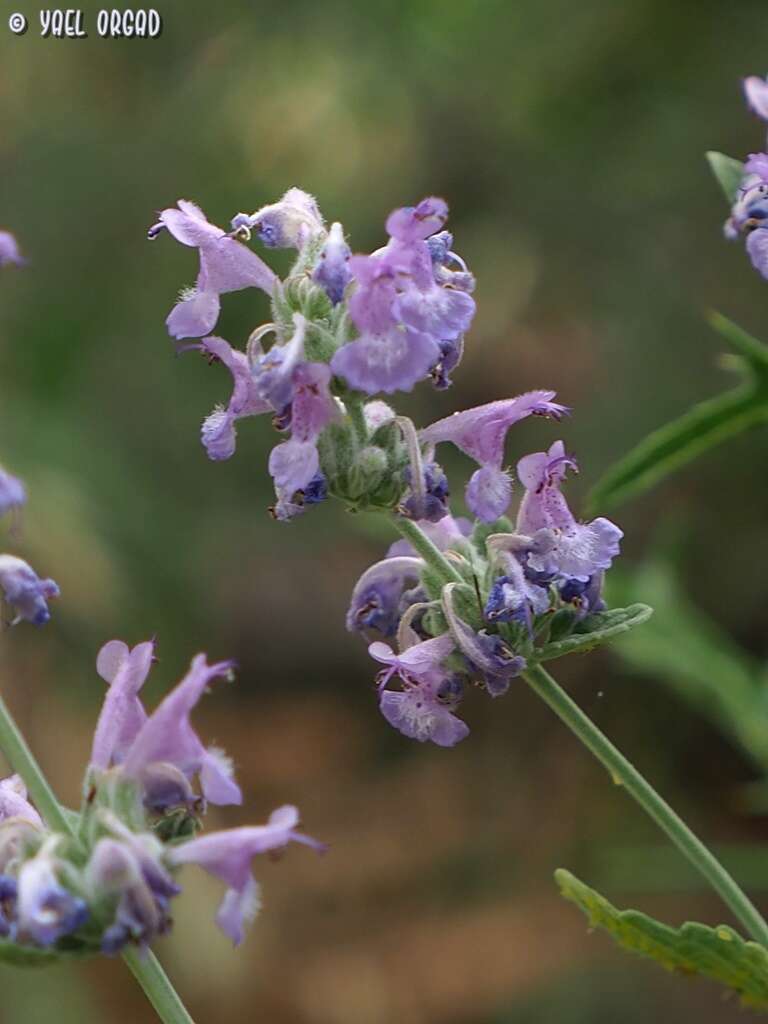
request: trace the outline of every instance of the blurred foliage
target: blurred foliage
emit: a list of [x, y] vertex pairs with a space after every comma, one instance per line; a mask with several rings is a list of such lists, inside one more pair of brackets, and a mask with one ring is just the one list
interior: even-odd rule
[[666, 682], [692, 707], [709, 718], [715, 727], [724, 729], [741, 747], [761, 773], [768, 773], [768, 676], [765, 665], [744, 651], [710, 618], [699, 610], [684, 592], [673, 569], [668, 562], [656, 558], [647, 560], [631, 577], [617, 574], [611, 579], [611, 595], [627, 595], [641, 592], [653, 606], [656, 612], [644, 629], [624, 638], [618, 649], [629, 666], [637, 672]]
[[[31, 265], [0, 274], [1, 460], [28, 481], [31, 499], [17, 550], [63, 586], [52, 626], [6, 636], [1, 669], [6, 693], [63, 797], [73, 802], [103, 686], [92, 668], [97, 648], [114, 635], [133, 642], [158, 633], [161, 657], [149, 698], [163, 693], [198, 649], [239, 660], [239, 683], [204, 704], [198, 725], [233, 753], [248, 796], [243, 821], [290, 800], [300, 804], [308, 831], [332, 843], [332, 853], [317, 866], [293, 857], [262, 870], [266, 909], [246, 947], [234, 954], [211, 925], [219, 890], [194, 876], [176, 932], [159, 950], [199, 1018], [227, 1024], [253, 1013], [279, 1024], [590, 1022], [696, 1016], [718, 1024], [741, 1015], [639, 967], [627, 972], [619, 956], [604, 961], [548, 888], [548, 868], [588, 860], [598, 844], [656, 838], [556, 722], [521, 689], [477, 712], [465, 752], [417, 748], [389, 730], [376, 714], [364, 648], [343, 631], [350, 584], [390, 540], [385, 524], [326, 505], [286, 528], [270, 522], [266, 460], [273, 437], [266, 421], [243, 422], [236, 457], [224, 464], [208, 463], [198, 439], [199, 423], [230, 388], [226, 373], [191, 354], [176, 360], [162, 324], [179, 288], [195, 279], [195, 254], [168, 240], [144, 241], [155, 212], [182, 197], [196, 200], [217, 224], [300, 185], [315, 193], [328, 219], [342, 219], [357, 249], [379, 245], [389, 209], [433, 192], [451, 203], [456, 246], [478, 276], [478, 315], [455, 386], [447, 395], [421, 388], [403, 404], [422, 424], [458, 408], [538, 387], [553, 387], [575, 413], [561, 429], [581, 463], [585, 489], [640, 438], [721, 387], [718, 340], [701, 328], [701, 310], [712, 306], [765, 337], [766, 287], [741, 250], [722, 241], [723, 200], [700, 155], [712, 148], [740, 156], [759, 147], [761, 127], [744, 109], [738, 79], [766, 69], [762, 3], [563, 0], [469, 3], [447, 0], [376, 6], [341, 0], [196, 0], [159, 6], [166, 26], [160, 40], [41, 40], [34, 30], [37, 8], [28, 0], [11, 0], [34, 24], [21, 38], [0, 27], [0, 225], [15, 232]], [[713, 450], [622, 511], [626, 566], [633, 579], [660, 521], [682, 521], [673, 552], [677, 586], [739, 651], [746, 678], [765, 656], [766, 477], [763, 435], [754, 431]], [[764, 833], [715, 797], [756, 773], [708, 721], [599, 652], [559, 667], [571, 690], [681, 808], [705, 818], [708, 836], [758, 842]], [[53, 1003], [79, 1020], [152, 1020], [118, 962], [35, 974], [3, 970], [3, 1021], [49, 1021]], [[266, 313], [266, 299], [246, 292], [227, 297], [218, 332], [237, 345]], [[510, 432], [509, 460], [551, 443], [557, 428], [537, 421]], [[667, 605], [628, 640], [661, 628], [674, 646], [676, 606]], [[447, 455], [458, 512], [469, 463]], [[706, 897], [685, 893], [685, 915], [711, 917]], [[659, 601], [640, 576], [625, 603]], [[91, 1013], [66, 986], [72, 977], [87, 985]], [[84, 4], [91, 26], [99, 5]]]

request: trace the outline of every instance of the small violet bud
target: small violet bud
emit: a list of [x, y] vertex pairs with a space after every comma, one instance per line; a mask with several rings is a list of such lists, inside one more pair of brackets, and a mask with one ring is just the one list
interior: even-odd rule
[[351, 251], [344, 238], [342, 225], [337, 222], [332, 225], [328, 234], [328, 238], [321, 252], [318, 263], [313, 273], [313, 280], [323, 288], [334, 306], [341, 302], [346, 288], [351, 279], [351, 273], [349, 266]]
[[41, 579], [27, 563], [21, 559], [7, 554], [0, 554], [0, 584], [5, 600], [15, 611], [16, 615], [11, 624], [16, 625], [24, 619], [38, 626], [48, 623], [50, 616], [47, 601], [60, 596], [59, 586], [50, 578]]

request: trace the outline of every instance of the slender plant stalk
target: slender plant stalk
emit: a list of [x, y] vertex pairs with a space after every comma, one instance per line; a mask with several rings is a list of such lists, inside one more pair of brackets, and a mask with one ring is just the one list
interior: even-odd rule
[[[55, 795], [43, 772], [15, 722], [4, 700], [0, 696], [0, 748], [14, 770], [23, 780], [29, 794], [41, 815], [51, 829], [76, 837], [73, 825]], [[124, 951], [123, 958], [164, 1024], [195, 1024], [156, 957], [148, 950], [142, 954], [134, 949]]]
[[123, 954], [123, 959], [144, 991], [161, 1021], [167, 1024], [195, 1024], [159, 961], [150, 951], [143, 953], [134, 948], [129, 948]]
[[464, 583], [463, 578], [444, 555], [416, 523], [402, 516], [395, 516], [391, 521], [402, 535], [425, 561], [441, 578], [444, 584], [451, 583]]
[[535, 665], [522, 674], [530, 686], [607, 769], [615, 781], [621, 784], [665, 833], [718, 894], [751, 936], [763, 945], [768, 947], [768, 924], [744, 892], [717, 859], [629, 761], [619, 751], [576, 704], [543, 667]]
[[23, 779], [29, 795], [41, 816], [54, 831], [72, 834], [72, 828], [52, 789], [14, 720], [4, 700], [0, 696], [0, 747], [14, 771]]
[[[665, 833], [718, 894], [753, 938], [768, 948], [768, 924], [736, 882], [717, 859], [629, 761], [618, 750], [558, 684], [550, 674], [538, 664], [522, 673], [528, 684], [608, 770], [614, 780], [621, 784]], [[458, 574], [417, 524], [402, 517], [393, 518], [394, 525], [436, 573], [440, 573], [448, 583], [456, 580]]]
[[358, 440], [363, 446], [366, 442], [368, 437], [368, 430], [365, 419], [363, 402], [351, 396], [347, 401], [346, 408]]

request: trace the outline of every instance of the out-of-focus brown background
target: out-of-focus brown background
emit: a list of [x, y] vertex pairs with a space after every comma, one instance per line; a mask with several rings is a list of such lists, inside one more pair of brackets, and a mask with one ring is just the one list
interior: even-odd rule
[[[604, 469], [645, 432], [728, 383], [703, 312], [713, 306], [767, 335], [768, 287], [719, 233], [726, 207], [702, 160], [708, 147], [743, 155], [762, 146], [762, 126], [743, 109], [738, 78], [767, 70], [762, 2], [549, 0], [415, 0], [407, 4], [163, 0], [164, 35], [155, 41], [97, 39], [92, 4], [89, 40], [39, 39], [36, 5], [6, 0], [0, 20], [0, 225], [16, 232], [30, 266], [0, 272], [0, 458], [29, 484], [31, 498], [16, 551], [59, 581], [63, 594], [50, 627], [4, 634], [1, 685], [62, 796], [74, 804], [102, 691], [93, 660], [105, 639], [159, 637], [160, 658], [147, 696], [159, 698], [198, 650], [240, 661], [239, 681], [205, 700], [195, 724], [233, 754], [248, 798], [242, 811], [210, 812], [210, 827], [263, 819], [280, 802], [299, 803], [307, 831], [332, 845], [326, 858], [293, 848], [280, 863], [258, 863], [265, 908], [243, 948], [233, 952], [211, 922], [221, 887], [189, 869], [173, 935], [157, 947], [198, 1022], [267, 1021], [282, 1024], [609, 1024], [698, 1018], [712, 1024], [745, 1019], [714, 987], [673, 977], [620, 953], [556, 895], [551, 871], [567, 865], [622, 905], [637, 905], [668, 920], [729, 920], [632, 805], [522, 683], [496, 703], [476, 699], [468, 707], [472, 736], [453, 751], [411, 744], [378, 717], [364, 644], [344, 631], [344, 609], [354, 579], [392, 540], [386, 529], [328, 503], [287, 527], [270, 522], [266, 458], [274, 438], [266, 421], [244, 421], [234, 459], [209, 463], [197, 439], [200, 420], [229, 393], [229, 375], [193, 356], [176, 359], [162, 324], [179, 288], [195, 279], [196, 255], [168, 239], [144, 241], [155, 212], [182, 196], [198, 201], [215, 223], [273, 200], [293, 184], [315, 193], [328, 220], [340, 219], [360, 251], [380, 244], [387, 211], [433, 192], [449, 199], [457, 247], [477, 275], [478, 316], [453, 390], [439, 395], [425, 385], [403, 405], [423, 424], [456, 408], [539, 387], [554, 387], [575, 413], [561, 430], [583, 469], [568, 491], [574, 504]], [[622, 589], [642, 601], [633, 573], [653, 559], [700, 610], [758, 673], [765, 647], [768, 476], [764, 472], [765, 434], [755, 433], [712, 453], [615, 516], [626, 530]], [[666, 684], [664, 672], [630, 671], [617, 653], [558, 663], [559, 679], [702, 832], [737, 855], [757, 899], [768, 904], [764, 819], [743, 814], [743, 784], [760, 774], [735, 743]], [[2, 1024], [150, 1022], [154, 1016], [118, 961], [28, 973], [0, 969]], [[226, 298], [218, 332], [239, 345], [268, 312], [264, 297], [243, 292]], [[537, 421], [513, 430], [509, 461], [554, 439], [558, 428]], [[17, 39], [5, 27], [13, 9], [30, 16], [32, 29]], [[449, 456], [457, 506], [470, 465]], [[674, 600], [661, 617], [672, 649], [678, 644]]]

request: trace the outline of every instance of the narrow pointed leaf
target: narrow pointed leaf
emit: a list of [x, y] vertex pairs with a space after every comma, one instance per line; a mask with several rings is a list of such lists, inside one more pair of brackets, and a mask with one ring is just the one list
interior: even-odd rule
[[597, 483], [589, 495], [588, 506], [591, 515], [597, 510], [606, 511], [648, 490], [662, 479], [716, 445], [754, 426], [768, 421], [768, 397], [749, 384], [698, 404], [678, 419], [652, 432], [625, 456], [612, 466]]
[[638, 603], [625, 608], [612, 609], [589, 616], [580, 626], [580, 630], [560, 639], [552, 641], [535, 650], [530, 658], [531, 662], [542, 662], [563, 656], [570, 653], [584, 653], [613, 640], [644, 622], [652, 615], [653, 611], [649, 606]]
[[743, 1003], [757, 1009], [768, 1010], [768, 950], [756, 942], [743, 940], [731, 927], [723, 925], [714, 928], [698, 923], [689, 922], [676, 929], [635, 910], [620, 911], [601, 895], [561, 868], [554, 874], [562, 895], [579, 906], [587, 916], [592, 927], [599, 927], [609, 932], [623, 949], [655, 960], [667, 970], [688, 975], [698, 975], [712, 979], [737, 992]]
[[737, 353], [747, 360], [753, 370], [758, 376], [768, 373], [768, 345], [752, 336], [742, 328], [718, 312], [713, 311], [709, 315], [708, 319], [711, 326], [724, 338]]
[[729, 204], [733, 203], [745, 173], [743, 163], [722, 153], [715, 151], [710, 151], [705, 154], [711, 170], [722, 189]]
[[712, 313], [709, 322], [729, 343], [739, 357], [744, 379], [740, 386], [697, 404], [677, 419], [653, 431], [608, 470], [591, 491], [587, 502], [590, 515], [616, 507], [631, 497], [643, 493], [669, 474], [720, 443], [756, 425], [768, 422], [768, 347], [719, 314]]

